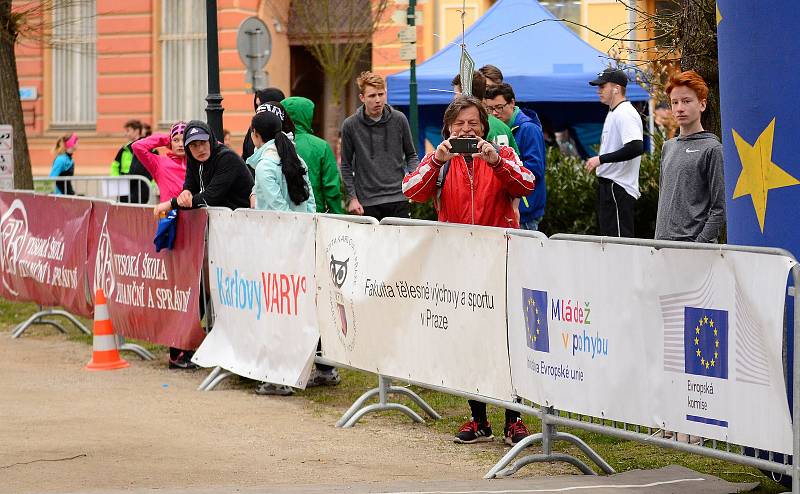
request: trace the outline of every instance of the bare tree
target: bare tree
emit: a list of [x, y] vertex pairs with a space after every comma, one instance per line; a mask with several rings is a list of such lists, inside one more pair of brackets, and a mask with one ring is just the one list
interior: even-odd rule
[[[518, 27], [510, 31], [499, 34], [480, 43], [488, 43], [502, 36], [546, 22], [559, 22], [581, 27], [607, 40], [616, 41], [609, 51], [609, 64], [619, 64], [623, 61], [638, 68], [639, 80], [651, 88], [651, 95], [657, 96], [662, 92], [670, 73], [676, 70], [694, 70], [702, 76], [709, 86], [708, 106], [702, 117], [703, 128], [719, 136], [721, 131], [719, 96], [719, 78], [717, 57], [716, 0], [669, 0], [665, 9], [652, 13], [639, 8], [636, 0], [615, 0], [625, 7], [626, 12], [635, 12], [636, 21], [632, 25], [627, 22], [618, 25], [607, 32], [600, 32], [586, 25], [567, 19], [546, 19]], [[648, 33], [638, 37], [637, 33]]]
[[328, 106], [326, 113], [326, 126], [338, 125], [344, 117], [344, 109], [342, 104], [344, 92], [353, 79], [360, 62], [371, 47], [372, 37], [391, 0], [292, 0], [290, 20], [292, 30], [319, 64], [326, 78], [325, 85], [333, 104]]
[[15, 45], [26, 43], [48, 47], [54, 42], [53, 35], [55, 30], [66, 25], [81, 22], [81, 19], [61, 17], [65, 19], [58, 24], [54, 21], [57, 11], [65, 11], [79, 5], [85, 5], [87, 0], [35, 0], [24, 2], [14, 2], [10, 0], [0, 0], [0, 123], [9, 124], [13, 127], [14, 161], [14, 186], [18, 189], [33, 189], [33, 184], [30, 155], [28, 146], [23, 114], [19, 93], [19, 83], [16, 60]]
[[14, 159], [14, 187], [20, 189], [33, 189], [31, 165], [19, 92], [19, 85], [16, 62], [15, 46], [21, 32], [25, 30], [34, 19], [25, 11], [12, 10], [12, 0], [0, 0], [0, 123], [12, 125], [13, 131]]

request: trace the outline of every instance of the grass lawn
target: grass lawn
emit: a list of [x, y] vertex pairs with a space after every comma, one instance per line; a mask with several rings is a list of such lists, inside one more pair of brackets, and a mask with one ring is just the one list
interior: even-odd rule
[[[652, 469], [677, 464], [733, 482], [759, 482], [759, 486], [752, 492], [763, 493], [785, 492], [784, 488], [753, 468], [631, 441], [621, 440], [577, 429], [565, 428], [564, 432], [569, 432], [583, 439], [618, 472], [634, 469]], [[330, 408], [342, 413], [365, 391], [377, 385], [377, 377], [370, 373], [341, 369], [342, 383], [335, 387], [318, 387], [300, 391], [299, 395], [321, 406]], [[441, 420], [427, 422], [427, 427], [442, 434], [454, 434], [458, 428], [468, 417], [469, 409], [465, 399], [413, 386], [414, 390], [442, 416]], [[0, 329], [8, 333], [12, 327], [36, 312], [36, 305], [10, 302], [0, 298]], [[502, 435], [503, 410], [489, 406], [489, 416], [496, 436]], [[556, 443], [555, 450], [577, 456], [592, 467], [591, 462], [576, 448], [566, 443]], [[70, 327], [69, 339], [91, 345], [91, 338]], [[410, 419], [397, 412], [380, 412], [385, 416], [394, 417], [399, 428]], [[128, 340], [143, 346], [154, 353], [165, 352], [167, 348], [140, 341]], [[540, 431], [540, 421], [535, 417], [527, 416], [524, 420], [532, 432]], [[422, 411], [408, 400], [401, 398], [397, 401], [404, 403], [425, 417]], [[252, 382], [234, 382], [233, 386], [245, 389], [252, 387]], [[83, 320], [90, 329], [92, 321]], [[403, 385], [397, 380], [394, 385]], [[55, 331], [50, 329], [36, 331]]]

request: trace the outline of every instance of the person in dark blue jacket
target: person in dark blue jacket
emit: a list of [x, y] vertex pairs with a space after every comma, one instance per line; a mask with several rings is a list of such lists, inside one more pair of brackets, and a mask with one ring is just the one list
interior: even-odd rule
[[513, 88], [507, 83], [487, 87], [484, 103], [489, 112], [507, 124], [511, 129], [520, 151], [520, 157], [524, 166], [534, 174], [537, 186], [531, 194], [522, 198], [519, 205], [520, 223], [521, 228], [529, 230], [538, 230], [538, 226], [544, 215], [546, 199], [545, 168], [546, 153], [542, 126], [535, 112], [527, 109], [523, 112], [516, 104]]

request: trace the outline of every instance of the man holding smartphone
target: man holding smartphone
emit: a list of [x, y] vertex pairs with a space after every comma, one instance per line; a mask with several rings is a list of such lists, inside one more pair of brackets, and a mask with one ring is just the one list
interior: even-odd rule
[[[515, 198], [526, 196], [535, 189], [535, 176], [523, 166], [513, 149], [506, 146], [498, 146], [484, 139], [489, 128], [488, 115], [481, 101], [471, 96], [456, 96], [445, 111], [442, 133], [444, 139], [435, 151], [426, 155], [416, 170], [403, 179], [403, 192], [411, 201], [424, 202], [434, 196], [439, 221], [519, 229], [519, 222], [515, 213], [513, 202]], [[485, 403], [469, 400], [472, 418], [461, 427], [455, 437], [454, 442], [469, 444], [493, 440], [492, 430], [488, 421]], [[529, 434], [517, 411], [506, 410], [506, 423], [504, 429], [505, 443], [514, 445]]]

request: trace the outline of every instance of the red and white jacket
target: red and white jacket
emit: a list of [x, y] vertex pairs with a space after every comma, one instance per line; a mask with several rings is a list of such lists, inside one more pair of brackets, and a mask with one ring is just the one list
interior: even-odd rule
[[513, 204], [515, 198], [526, 196], [532, 192], [535, 187], [535, 176], [524, 167], [512, 148], [505, 146], [499, 148], [500, 161], [493, 167], [480, 158], [475, 158], [469, 166], [460, 154], [452, 158], [439, 198], [436, 200], [437, 180], [441, 167], [445, 164], [435, 161], [433, 152], [424, 157], [415, 171], [405, 177], [402, 186], [403, 195], [416, 202], [424, 202], [434, 196], [439, 221], [444, 222], [481, 225], [508, 228], [520, 228]]

